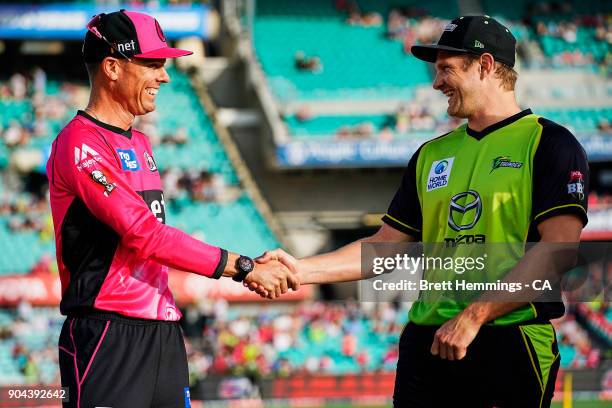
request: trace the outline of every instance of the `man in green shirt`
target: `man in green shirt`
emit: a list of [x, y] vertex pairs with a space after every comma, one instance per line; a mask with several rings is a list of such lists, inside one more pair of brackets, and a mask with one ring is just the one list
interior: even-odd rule
[[[383, 219], [384, 225], [373, 235], [329, 253], [298, 260], [279, 249], [266, 253], [258, 262], [278, 259], [296, 272], [302, 284], [361, 280], [361, 244], [414, 242], [455, 244], [464, 243], [577, 243], [586, 221], [589, 170], [584, 150], [566, 128], [518, 107], [514, 91], [517, 74], [514, 70], [516, 40], [506, 27], [488, 16], [467, 16], [455, 19], [447, 25], [437, 45], [411, 47], [415, 57], [434, 64], [436, 76], [432, 87], [448, 96], [448, 115], [467, 119], [467, 123], [444, 135], [423, 144], [409, 162], [401, 184]], [[401, 335], [394, 398], [395, 407], [546, 407], [550, 405], [559, 364], [559, 357], [554, 330], [549, 320], [563, 315], [564, 309], [561, 302], [479, 301], [468, 303], [447, 300], [425, 301], [421, 297], [410, 310], [410, 322]], [[533, 251], [528, 251], [520, 262], [516, 261], [512, 270], [526, 269], [524, 260], [538, 261]], [[257, 285], [250, 288], [262, 292]], [[524, 273], [538, 273], [528, 269]]]

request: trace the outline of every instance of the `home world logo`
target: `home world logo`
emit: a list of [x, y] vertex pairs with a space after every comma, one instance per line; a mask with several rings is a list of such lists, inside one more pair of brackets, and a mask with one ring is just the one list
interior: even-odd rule
[[447, 158], [433, 162], [431, 166], [428, 178], [427, 187], [427, 192], [440, 188], [444, 187], [448, 185], [450, 175], [454, 161], [454, 157], [450, 157], [452, 158]]

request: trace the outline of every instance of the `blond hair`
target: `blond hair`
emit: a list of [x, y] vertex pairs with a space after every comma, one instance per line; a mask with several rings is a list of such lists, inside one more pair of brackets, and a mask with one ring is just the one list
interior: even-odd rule
[[[494, 73], [496, 77], [500, 79], [502, 88], [507, 91], [513, 91], [515, 88], [516, 82], [518, 78], [518, 73], [514, 69], [507, 65], [498, 61], [495, 61], [495, 69]], [[478, 61], [481, 55], [467, 54], [462, 54], [463, 59], [464, 63], [463, 66], [463, 70], [466, 71], [470, 67], [477, 61]]]

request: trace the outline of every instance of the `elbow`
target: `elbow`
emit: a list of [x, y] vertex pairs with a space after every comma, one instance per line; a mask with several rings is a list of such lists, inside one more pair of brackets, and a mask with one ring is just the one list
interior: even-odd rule
[[163, 229], [167, 227], [158, 221], [153, 217], [146, 217], [146, 219], [134, 224], [123, 236], [122, 239], [123, 244], [133, 252], [137, 254], [140, 258], [147, 259], [155, 257], [155, 253], [161, 249], [161, 242], [163, 242]]

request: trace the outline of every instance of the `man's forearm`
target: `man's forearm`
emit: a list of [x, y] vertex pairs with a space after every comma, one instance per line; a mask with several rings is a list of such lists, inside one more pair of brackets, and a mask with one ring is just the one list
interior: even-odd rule
[[362, 279], [361, 266], [361, 239], [338, 249], [332, 252], [303, 259], [299, 261], [300, 271], [300, 280], [302, 284], [327, 283], [353, 281]]
[[387, 244], [413, 242], [415, 238], [399, 231], [385, 224], [373, 235], [359, 240], [358, 240], [336, 250], [325, 254], [313, 256], [298, 261], [298, 266], [301, 283], [305, 284], [314, 283], [325, 283], [342, 282], [360, 280], [371, 276], [364, 276], [364, 271], [362, 271], [362, 258], [375, 254], [362, 254], [362, 250], [371, 251], [376, 251], [376, 247], [363, 245], [361, 244], [389, 243]]
[[[553, 288], [559, 283], [564, 273], [572, 267], [575, 261], [575, 243], [562, 243], [540, 242], [530, 249], [517, 264], [501, 281], [506, 282], [523, 284], [523, 289], [515, 292], [485, 292], [479, 299], [468, 306], [463, 313], [467, 314], [477, 322], [484, 324], [538, 299], [542, 295], [542, 291], [535, 290], [531, 284], [534, 280], [549, 281]], [[556, 292], [547, 296], [543, 301], [554, 301], [561, 294]]]
[[516, 309], [528, 303], [526, 302], [488, 302], [478, 301], [472, 303], [464, 309], [463, 313], [465, 314], [479, 324], [483, 325]]

